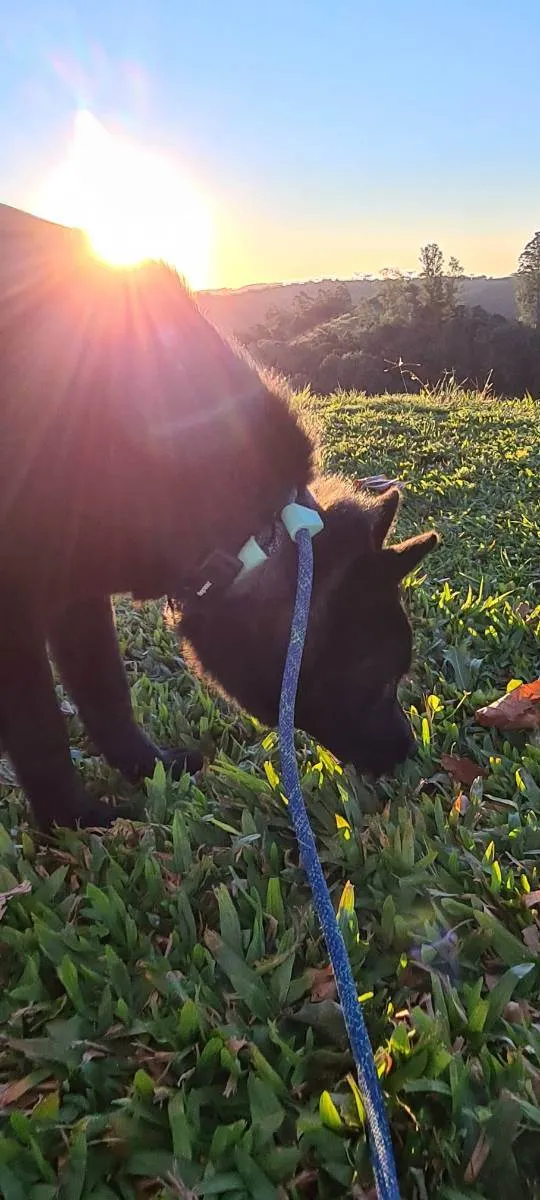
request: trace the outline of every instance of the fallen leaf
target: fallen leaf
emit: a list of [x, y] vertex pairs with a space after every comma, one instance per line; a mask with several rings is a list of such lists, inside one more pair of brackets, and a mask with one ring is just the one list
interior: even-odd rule
[[35, 1087], [35, 1080], [31, 1075], [26, 1077], [12, 1081], [0, 1090], [0, 1108], [5, 1108], [14, 1104], [24, 1095]]
[[523, 729], [535, 729], [540, 728], [540, 678], [530, 683], [522, 684], [500, 698], [488, 706], [478, 709], [475, 715], [475, 720], [481, 725], [502, 730]]
[[318, 1170], [306, 1169], [291, 1180], [289, 1186], [291, 1189], [304, 1190], [311, 1187], [311, 1185], [317, 1183], [318, 1177]]
[[219, 949], [221, 942], [219, 935], [213, 930], [207, 928], [204, 932], [204, 941], [209, 950], [214, 953]]
[[86, 1064], [87, 1063], [95, 1060], [96, 1059], [101, 1059], [107, 1057], [107, 1052], [104, 1050], [100, 1050], [96, 1046], [85, 1051], [82, 1056], [82, 1062]]
[[536, 954], [540, 954], [540, 932], [537, 925], [533, 924], [523, 929], [522, 934], [523, 941], [532, 952]]
[[1, 920], [6, 910], [8, 900], [16, 895], [25, 894], [31, 891], [31, 885], [28, 881], [24, 881], [19, 884], [4, 892], [0, 892], [0, 920]]
[[503, 1011], [503, 1017], [511, 1023], [526, 1022], [530, 1019], [530, 1007], [525, 999], [521, 1001], [509, 1001], [506, 1005]]
[[477, 1179], [489, 1155], [491, 1149], [491, 1145], [489, 1140], [484, 1132], [482, 1132], [474, 1148], [464, 1174], [464, 1182], [467, 1184], [473, 1184]]
[[337, 995], [336, 985], [332, 967], [329, 965], [321, 969], [314, 969], [311, 973], [311, 1000], [315, 1002], [320, 1001], [336, 999]]
[[540, 890], [536, 890], [531, 892], [525, 893], [522, 898], [522, 902], [526, 908], [536, 907], [536, 906], [540, 905]]
[[389, 479], [383, 475], [366, 477], [353, 481], [354, 490], [361, 491], [365, 490], [374, 491], [381, 494], [393, 488], [397, 488], [402, 491], [404, 487], [404, 482], [397, 479]]
[[464, 785], [471, 785], [478, 776], [486, 777], [487, 772], [481, 766], [469, 758], [442, 754], [440, 757], [441, 766], [449, 773], [454, 780]]

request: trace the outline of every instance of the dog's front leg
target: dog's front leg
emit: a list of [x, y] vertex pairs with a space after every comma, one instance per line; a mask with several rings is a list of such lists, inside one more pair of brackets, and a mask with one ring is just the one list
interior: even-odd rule
[[33, 626], [31, 616], [23, 606], [14, 602], [0, 606], [0, 742], [8, 754], [29, 800], [38, 825], [45, 830], [55, 824], [72, 827], [79, 822], [83, 825], [104, 825], [114, 819], [114, 810], [87, 795], [71, 760], [64, 720], [57, 703], [45, 642]]
[[63, 679], [78, 708], [80, 716], [91, 739], [110, 764], [132, 782], [153, 774], [156, 759], [162, 759], [177, 775], [184, 771], [195, 772], [203, 765], [200, 755], [180, 749], [168, 751], [158, 748], [134, 721], [128, 684], [118, 647], [110, 598], [80, 601], [66, 607], [49, 632], [51, 649]]

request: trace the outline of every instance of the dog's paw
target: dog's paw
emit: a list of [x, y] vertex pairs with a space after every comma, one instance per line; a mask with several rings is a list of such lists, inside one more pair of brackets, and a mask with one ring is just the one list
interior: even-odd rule
[[116, 806], [78, 791], [69, 801], [62, 804], [34, 806], [34, 816], [37, 827], [42, 833], [53, 836], [56, 829], [67, 829], [108, 828], [118, 819], [129, 819], [133, 814], [133, 806], [128, 803], [122, 803]]
[[73, 823], [80, 829], [95, 828], [108, 828], [118, 819], [130, 819], [133, 815], [133, 805], [128, 802], [124, 802], [114, 805], [105, 801], [88, 797], [80, 806]]

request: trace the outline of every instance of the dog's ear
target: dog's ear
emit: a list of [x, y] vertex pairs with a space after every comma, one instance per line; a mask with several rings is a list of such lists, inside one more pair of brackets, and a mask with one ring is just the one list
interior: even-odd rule
[[375, 549], [380, 551], [397, 515], [401, 499], [400, 492], [397, 488], [391, 488], [388, 492], [384, 493], [373, 505], [371, 510], [373, 539]]
[[439, 541], [439, 535], [433, 531], [410, 538], [403, 542], [383, 550], [382, 557], [385, 571], [395, 582], [399, 582], [414, 570], [428, 553], [436, 547]]

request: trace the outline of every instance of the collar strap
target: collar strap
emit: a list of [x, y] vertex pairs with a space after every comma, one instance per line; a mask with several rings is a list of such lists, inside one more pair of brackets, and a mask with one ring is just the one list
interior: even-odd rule
[[[244, 578], [253, 570], [267, 560], [272, 552], [276, 539], [261, 534], [256, 537], [252, 536], [244, 543], [237, 556], [229, 555], [220, 551], [215, 551], [202, 563], [197, 572], [199, 582], [188, 588], [192, 601], [206, 599], [210, 593], [216, 590], [225, 591]], [[278, 520], [294, 543], [298, 531], [305, 529], [312, 538], [323, 529], [324, 523], [316, 508], [297, 502], [295, 492], [293, 498], [281, 511]], [[312, 499], [308, 491], [302, 497], [308, 501]], [[260, 543], [265, 540], [269, 549], [265, 550]]]
[[[317, 510], [294, 501], [287, 504], [281, 511], [279, 518], [290, 538], [294, 543], [298, 530], [305, 529], [312, 538], [323, 529], [323, 521]], [[269, 553], [263, 549], [255, 537], [251, 536], [238, 553], [238, 558], [242, 564], [242, 568], [234, 581], [238, 582], [269, 557]]]

